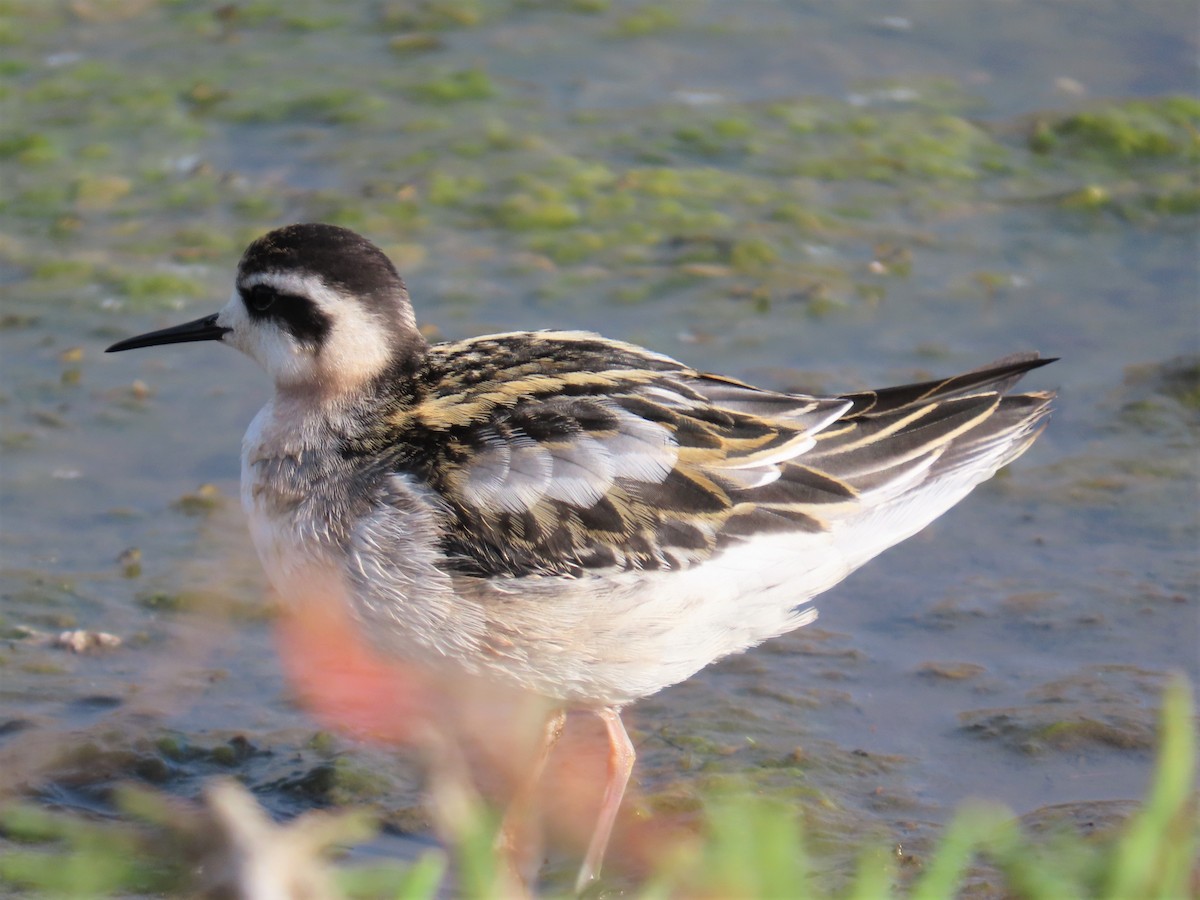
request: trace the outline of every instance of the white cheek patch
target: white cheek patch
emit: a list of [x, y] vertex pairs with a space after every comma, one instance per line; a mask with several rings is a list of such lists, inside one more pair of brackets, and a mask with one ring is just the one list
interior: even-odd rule
[[342, 298], [336, 308], [321, 307], [330, 315], [332, 329], [318, 355], [318, 363], [322, 380], [340, 390], [349, 389], [379, 374], [389, 364], [393, 349], [393, 336], [385, 325], [374, 316], [360, 303]]
[[258, 362], [272, 377], [277, 383], [295, 383], [311, 376], [313, 365], [305, 352], [289, 334], [275, 324], [255, 320], [250, 317], [240, 296], [236, 289], [229, 302], [218, 314], [217, 324], [230, 329], [223, 341]]

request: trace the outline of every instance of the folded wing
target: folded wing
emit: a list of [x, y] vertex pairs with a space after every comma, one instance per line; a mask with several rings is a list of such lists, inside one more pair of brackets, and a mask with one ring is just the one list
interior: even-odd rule
[[443, 510], [443, 545], [457, 574], [480, 576], [583, 576], [602, 570], [687, 568], [761, 534], [842, 532], [865, 534], [864, 548], [877, 545], [892, 532], [918, 528], [1029, 446], [1049, 409], [1050, 394], [1003, 395], [1024, 372], [1048, 362], [1033, 356], [1013, 357], [943, 381], [830, 397], [783, 394], [695, 371], [666, 357], [584, 333], [498, 335], [439, 347], [440, 384], [457, 387], [427, 396], [395, 415], [396, 445], [408, 448], [400, 464], [432, 485]]

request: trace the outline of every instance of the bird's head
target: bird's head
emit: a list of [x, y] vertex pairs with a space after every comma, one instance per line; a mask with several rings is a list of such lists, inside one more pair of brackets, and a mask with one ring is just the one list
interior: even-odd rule
[[112, 352], [162, 344], [218, 340], [246, 353], [266, 370], [280, 390], [335, 396], [349, 392], [398, 363], [410, 362], [423, 355], [427, 343], [418, 330], [404, 283], [386, 255], [374, 244], [350, 230], [327, 224], [297, 224], [275, 230], [250, 243], [238, 266], [235, 287], [228, 304], [214, 315], [121, 341], [107, 348]]

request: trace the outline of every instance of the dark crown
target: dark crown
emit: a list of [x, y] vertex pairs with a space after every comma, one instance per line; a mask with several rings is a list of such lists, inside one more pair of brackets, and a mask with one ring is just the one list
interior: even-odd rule
[[399, 292], [407, 299], [403, 282], [390, 260], [377, 246], [351, 230], [329, 224], [305, 223], [286, 226], [267, 233], [249, 245], [238, 266], [239, 283], [248, 276], [262, 272], [296, 271], [317, 276], [330, 286], [364, 297]]

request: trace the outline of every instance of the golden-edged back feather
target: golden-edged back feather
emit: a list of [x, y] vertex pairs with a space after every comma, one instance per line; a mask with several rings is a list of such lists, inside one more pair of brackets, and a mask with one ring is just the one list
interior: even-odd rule
[[659, 354], [576, 331], [493, 336], [434, 346], [409, 398], [392, 413], [377, 443], [391, 445], [397, 470], [415, 473], [435, 492], [444, 511], [442, 543], [450, 565], [461, 574], [485, 576], [581, 575], [597, 570], [682, 568], [710, 558], [729, 545], [769, 531], [830, 531], [861, 512], [916, 490], [950, 471], [982, 461], [992, 472], [1030, 442], [1051, 398], [1045, 394], [1002, 396], [1021, 374], [1048, 361], [1032, 357], [1011, 358], [956, 378], [837, 397], [814, 397], [765, 391], [729, 378], [707, 375]]

